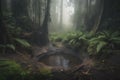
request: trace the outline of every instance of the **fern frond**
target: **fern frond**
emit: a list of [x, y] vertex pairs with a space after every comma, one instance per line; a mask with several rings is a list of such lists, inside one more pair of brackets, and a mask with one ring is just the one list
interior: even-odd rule
[[15, 46], [12, 44], [8, 44], [5, 46], [15, 51]]
[[24, 39], [14, 38], [14, 40], [22, 46], [25, 47], [30, 47], [31, 45], [25, 40]]
[[103, 47], [107, 45], [107, 42], [102, 41], [100, 42], [99, 43], [96, 47], [96, 51], [97, 53], [100, 52], [100, 51]]

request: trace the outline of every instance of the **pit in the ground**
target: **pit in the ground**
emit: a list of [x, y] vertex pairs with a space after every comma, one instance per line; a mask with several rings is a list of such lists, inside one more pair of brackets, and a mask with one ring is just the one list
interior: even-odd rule
[[56, 54], [46, 55], [40, 58], [39, 61], [49, 66], [53, 67], [57, 67], [65, 69], [69, 69], [78, 65], [82, 63], [82, 60], [77, 56], [70, 54], [64, 54], [58, 53], [60, 54]]

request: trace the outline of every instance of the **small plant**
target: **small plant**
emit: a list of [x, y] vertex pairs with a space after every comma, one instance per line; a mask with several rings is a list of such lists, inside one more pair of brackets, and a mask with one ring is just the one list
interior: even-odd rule
[[120, 44], [120, 34], [117, 32], [103, 31], [105, 32], [101, 32], [97, 34], [92, 38], [89, 40], [89, 44], [88, 51], [90, 54], [95, 54], [103, 52], [101, 51], [110, 50], [115, 50], [116, 49], [116, 45]]
[[0, 48], [9, 48], [13, 50], [14, 52], [15, 50], [15, 46], [13, 44], [9, 44], [3, 45], [1, 43]]
[[51, 33], [50, 36], [50, 41], [53, 42], [62, 42], [62, 41], [67, 35], [67, 33], [61, 33], [63, 34], [59, 33]]
[[7, 34], [3, 36], [5, 36], [4, 42], [3, 40], [3, 43], [0, 44], [0, 52], [3, 54], [7, 52], [10, 52], [8, 53], [16, 51], [17, 49], [15, 48], [19, 47], [23, 47], [27, 48], [31, 46], [32, 45], [28, 44], [30, 43], [25, 40], [21, 38], [21, 33], [23, 32], [23, 28], [16, 24], [15, 18], [13, 17], [11, 12], [2, 12], [4, 13], [3, 16], [3, 20], [5, 24], [6, 31], [5, 34]]
[[0, 60], [0, 80], [36, 80], [37, 79], [42, 80], [40, 79], [45, 80], [51, 79], [49, 80], [51, 80], [52, 76], [51, 70], [47, 68], [40, 68], [40, 70], [36, 71], [32, 72], [34, 71], [28, 69], [22, 68], [20, 64], [16, 63], [15, 61], [9, 60]]
[[6, 60], [0, 60], [0, 80], [7, 80], [10, 76], [14, 76], [14, 78], [20, 77], [18, 76], [16, 75], [21, 75], [19, 74], [23, 71], [22, 70], [21, 66], [14, 61]]
[[87, 41], [87, 35], [82, 32], [74, 32], [69, 34], [68, 34], [64, 40], [63, 41], [63, 42], [65, 45], [77, 50], [78, 49], [82, 49], [86, 47], [87, 47], [88, 42]]
[[31, 46], [26, 40], [18, 38], [14, 38], [14, 42], [15, 40], [16, 42], [17, 43], [24, 47], [30, 47]]
[[23, 39], [18, 38], [14, 38], [12, 42], [14, 43], [6, 44], [0, 44], [0, 50], [2, 53], [3, 54], [7, 52], [5, 51], [11, 50], [12, 51], [16, 51], [17, 50], [16, 47], [21, 46], [19, 47], [30, 48], [31, 47], [30, 43]]
[[88, 41], [88, 35], [87, 35], [80, 31], [74, 31], [76, 32], [71, 32], [60, 34], [55, 34], [55, 33], [51, 35], [50, 40], [53, 42], [60, 42], [64, 44], [65, 46], [75, 49], [82, 49], [82, 48], [87, 46], [88, 44], [87, 39]]

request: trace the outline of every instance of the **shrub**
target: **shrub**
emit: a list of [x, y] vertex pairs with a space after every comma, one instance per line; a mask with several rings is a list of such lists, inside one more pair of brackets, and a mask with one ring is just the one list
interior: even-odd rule
[[[14, 61], [4, 60], [0, 60], [0, 80], [8, 80], [9, 78], [14, 77], [14, 80], [20, 77], [21, 76], [19, 76], [22, 71], [22, 70], [21, 66]], [[10, 79], [10, 80], [11, 80], [12, 79]]]
[[15, 61], [7, 60], [0, 60], [0, 80], [37, 80], [35, 79], [42, 80], [40, 79], [45, 80], [47, 80], [51, 78], [52, 78], [51, 71], [50, 69], [46, 68], [41, 68], [40, 70], [32, 72], [34, 71], [31, 70], [22, 68], [20, 64], [16, 63]]
[[104, 32], [100, 32], [90, 39], [89, 42], [88, 52], [91, 54], [95, 54], [100, 53], [103, 51], [109, 50], [113, 50], [117, 49], [116, 46], [116, 45], [120, 44], [120, 36], [119, 32], [115, 32], [105, 31]]

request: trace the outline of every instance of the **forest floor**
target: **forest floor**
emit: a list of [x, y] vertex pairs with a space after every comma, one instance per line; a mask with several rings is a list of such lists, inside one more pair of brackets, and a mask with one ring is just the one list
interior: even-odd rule
[[[68, 71], [64, 71], [60, 69], [53, 68], [44, 64], [40, 62], [38, 62], [37, 57], [38, 56], [42, 54], [46, 53], [50, 51], [62, 50], [62, 51], [70, 52], [71, 50], [69, 51], [69, 49], [65, 48], [63, 45], [58, 43], [58, 45], [54, 47], [51, 44], [48, 48], [48, 46], [42, 47], [34, 46], [33, 49], [34, 51], [32, 55], [22, 51], [23, 52], [18, 52], [15, 54], [0, 55], [0, 59], [14, 60], [21, 64], [23, 67], [27, 69], [27, 68], [31, 67], [33, 71], [37, 71], [38, 69], [46, 67], [45, 68], [51, 69], [53, 74], [56, 79], [54, 80], [120, 80], [120, 53], [116, 53], [107, 58], [102, 59], [98, 60], [100, 59], [91, 59], [93, 58], [86, 59], [84, 63], [83, 64], [85, 63], [85, 65], [80, 65], [78, 67]], [[94, 63], [94, 66], [93, 64], [91, 63]], [[92, 67], [91, 65], [92, 64]]]
[[[99, 59], [95, 58], [91, 58], [87, 56], [85, 56], [87, 57], [83, 59], [83, 63], [79, 65], [76, 67], [72, 68], [72, 70], [64, 71], [60, 71], [59, 69], [56, 71], [60, 72], [58, 73], [53, 74], [56, 76], [57, 80], [65, 80], [63, 79], [68, 80], [120, 80], [120, 75], [119, 77], [120, 73], [120, 55], [119, 51], [118, 53], [114, 53], [114, 51], [110, 56]], [[59, 50], [60, 50], [67, 53], [71, 52], [73, 50], [67, 49], [69, 48], [64, 47], [64, 45], [57, 43], [58, 44], [54, 46], [56, 47], [51, 46], [48, 48], [42, 51], [45, 51], [45, 54], [48, 50], [48, 52], [52, 50], [54, 51]], [[74, 77], [71, 77], [72, 76]]]

